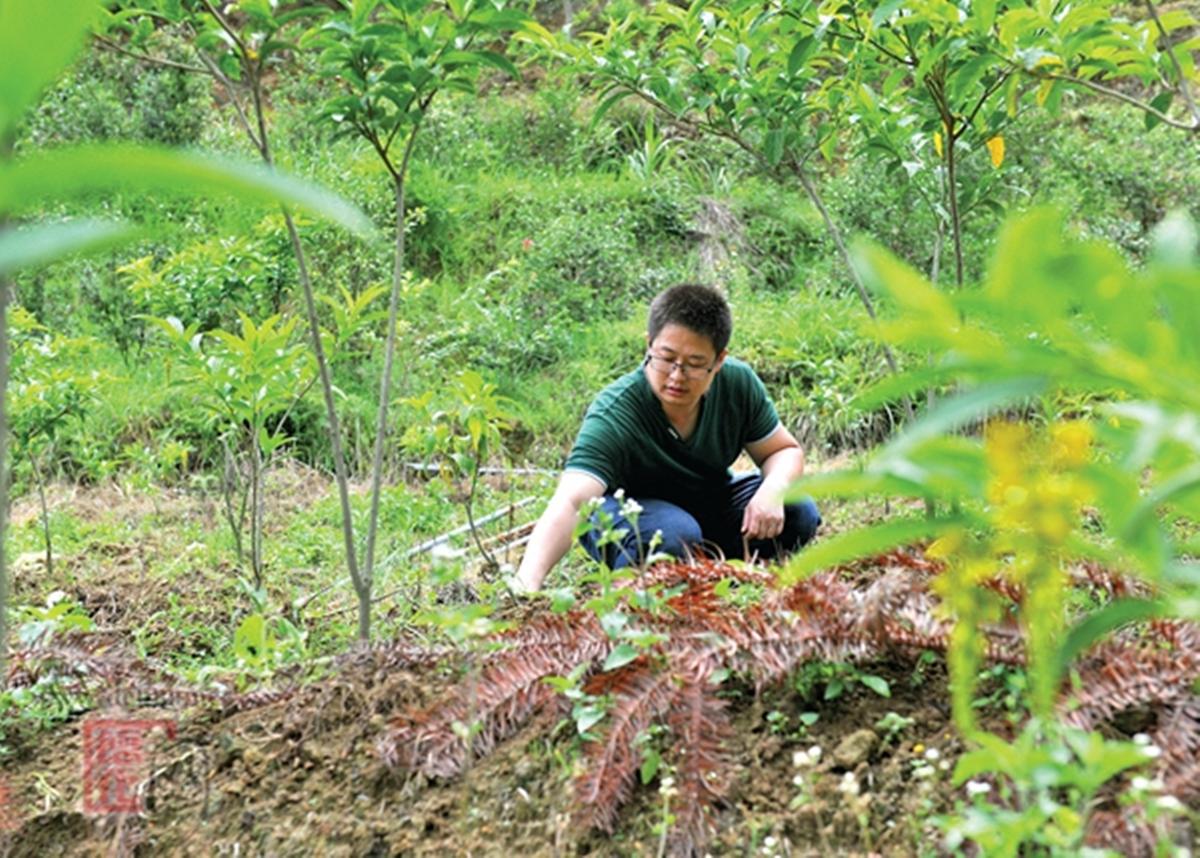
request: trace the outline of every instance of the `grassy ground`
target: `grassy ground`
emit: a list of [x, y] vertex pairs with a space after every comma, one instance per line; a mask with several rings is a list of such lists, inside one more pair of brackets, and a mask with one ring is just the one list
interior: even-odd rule
[[[120, 825], [80, 813], [80, 726], [100, 701], [40, 688], [34, 702], [3, 716], [4, 783], [23, 825], [6, 840], [10, 855], [87, 854], [108, 849], [139, 854], [191, 854], [239, 848], [243, 854], [574, 854], [641, 855], [656, 851], [662, 821], [661, 776], [636, 789], [610, 837], [571, 828], [565, 802], [582, 746], [571, 730], [534, 724], [460, 779], [439, 783], [399, 778], [381, 765], [373, 746], [388, 717], [417, 707], [460, 680], [454, 672], [391, 670], [371, 659], [328, 673], [326, 656], [346, 650], [353, 636], [353, 597], [339, 573], [337, 534], [328, 480], [319, 473], [289, 464], [270, 473], [268, 577], [264, 594], [249, 593], [236, 569], [215, 496], [195, 491], [133, 491], [117, 487], [56, 487], [49, 497], [58, 538], [52, 575], [45, 570], [38, 510], [27, 498], [14, 508], [14, 596], [26, 635], [55, 590], [76, 607], [66, 616], [90, 618], [93, 635], [159, 663], [191, 684], [231, 683], [250, 690], [306, 676], [307, 689], [285, 702], [232, 715], [203, 707], [134, 709], [132, 715], [178, 720], [178, 738], [155, 746], [152, 809]], [[931, 747], [951, 759], [960, 746], [949, 725], [942, 666], [923, 659], [844, 668], [816, 664], [791, 683], [759, 692], [739, 681], [730, 682], [728, 703], [734, 715], [733, 755], [743, 763], [711, 849], [722, 855], [853, 853], [923, 854], [932, 814], [953, 802], [945, 766], [931, 779], [913, 777]], [[415, 614], [454, 611], [488, 588], [473, 577], [442, 576], [425, 554], [385, 566], [378, 588], [377, 637], [438, 641], [437, 625], [413, 625]], [[436, 484], [407, 484], [388, 493], [386, 556], [458, 523]], [[296, 624], [299, 640], [281, 639], [269, 665], [252, 665], [239, 656], [234, 639], [239, 623], [253, 610]], [[547, 491], [546, 478], [531, 477], [520, 483], [489, 485], [484, 508]], [[829, 532], [888, 514], [882, 507], [829, 505], [825, 511]], [[794, 783], [793, 754], [816, 744], [825, 749], [826, 761], [810, 772], [803, 790]], [[850, 805], [837, 789], [847, 771], [863, 782], [863, 798]], [[526, 609], [499, 601], [498, 619], [515, 619]], [[833, 754], [850, 736], [869, 750]], [[575, 559], [561, 573], [568, 581], [587, 569]], [[857, 677], [873, 676], [875, 691]], [[890, 696], [877, 693], [882, 678]]]

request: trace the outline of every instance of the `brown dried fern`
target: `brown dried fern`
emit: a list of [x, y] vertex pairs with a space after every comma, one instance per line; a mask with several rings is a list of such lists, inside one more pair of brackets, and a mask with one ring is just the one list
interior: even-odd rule
[[494, 640], [502, 649], [486, 658], [478, 677], [470, 678], [461, 687], [468, 693], [450, 697], [425, 710], [395, 720], [377, 744], [382, 758], [390, 765], [416, 770], [434, 777], [449, 777], [461, 771], [471, 755], [487, 753], [497, 742], [512, 734], [532, 713], [555, 697], [553, 690], [542, 681], [545, 677], [569, 673], [578, 665], [602, 661], [612, 645], [592, 613], [578, 612], [563, 616], [545, 615], [514, 631], [502, 633]]
[[732, 762], [727, 747], [732, 731], [725, 709], [725, 702], [711, 693], [712, 667], [702, 663], [689, 675], [684, 676], [667, 720], [668, 727], [676, 738], [673, 759], [678, 787], [672, 806], [675, 826], [671, 842], [672, 854], [689, 855], [701, 853], [712, 832], [714, 808], [726, 798]]
[[640, 761], [636, 740], [674, 703], [678, 688], [674, 676], [664, 671], [651, 670], [648, 658], [643, 657], [611, 673], [602, 676], [587, 688], [589, 693], [611, 695], [614, 701], [608, 713], [606, 729], [601, 737], [587, 745], [584, 752], [588, 765], [575, 782], [575, 821], [584, 828], [597, 828], [611, 832], [615, 824], [617, 811], [632, 791]]
[[[672, 807], [676, 822], [669, 844], [672, 854], [698, 854], [710, 836], [716, 807], [725, 799], [733, 766], [728, 750], [729, 724], [724, 704], [708, 680], [717, 669], [743, 671], [760, 686], [775, 682], [812, 660], [859, 662], [888, 654], [914, 656], [921, 650], [945, 651], [951, 628], [926, 584], [943, 566], [908, 548], [840, 570], [855, 580], [869, 568], [886, 572], [857, 587], [837, 572], [818, 575], [779, 590], [766, 572], [706, 560], [656, 565], [641, 575], [635, 587], [675, 593], [657, 613], [624, 605], [631, 624], [661, 635], [664, 641], [615, 671], [599, 669], [612, 645], [594, 618], [586, 612], [534, 618], [525, 628], [495, 638], [501, 649], [484, 660], [473, 687], [465, 682], [432, 707], [395, 720], [380, 745], [386, 760], [441, 777], [460, 771], [469, 754], [462, 728], [466, 718], [480, 719], [469, 753], [483, 753], [553, 697], [540, 679], [584, 667], [585, 691], [611, 701], [598, 737], [584, 746], [584, 772], [575, 780], [575, 821], [582, 827], [612, 831], [620, 807], [635, 788], [640, 759], [639, 740], [655, 723], [665, 725], [673, 739], [664, 756], [676, 773], [678, 793]], [[1157, 770], [1171, 792], [1182, 798], [1194, 795], [1200, 734], [1200, 708], [1189, 688], [1197, 673], [1197, 631], [1183, 623], [1157, 623], [1139, 644], [1117, 639], [1091, 652], [1079, 668], [1084, 690], [1064, 717], [1080, 726], [1091, 728], [1133, 705], [1157, 706], [1160, 722], [1154, 738], [1168, 748]], [[1010, 623], [984, 630], [989, 661], [1023, 665], [1025, 656], [1018, 629]], [[1137, 592], [1136, 585], [1096, 567], [1082, 567], [1078, 583], [1114, 595]], [[765, 588], [759, 603], [740, 607], [721, 597], [716, 586], [725, 579]], [[1097, 815], [1096, 836], [1133, 844], [1146, 837], [1144, 830]], [[1004, 598], [1021, 598], [998, 577], [992, 589]]]

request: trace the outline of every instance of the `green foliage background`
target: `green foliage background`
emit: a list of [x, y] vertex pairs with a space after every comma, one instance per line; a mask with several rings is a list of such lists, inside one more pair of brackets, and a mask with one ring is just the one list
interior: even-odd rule
[[[644, 143], [643, 108], [627, 101], [593, 124], [589, 95], [562, 75], [531, 83], [496, 83], [480, 102], [458, 95], [437, 103], [417, 147], [410, 185], [410, 281], [403, 312], [405, 372], [399, 396], [415, 395], [466, 367], [489, 373], [517, 408], [509, 442], [531, 465], [557, 466], [593, 391], [637, 360], [645, 299], [672, 282], [697, 278], [702, 208], [710, 200], [729, 216], [717, 241], [729, 252], [719, 273], [736, 305], [735, 349], [755, 361], [792, 426], [819, 452], [870, 445], [893, 423], [889, 412], [855, 414], [848, 404], [883, 368], [874, 346], [858, 331], [862, 318], [819, 217], [788, 178], [764, 175], [732, 145], [684, 139], [682, 129], [665, 127], [677, 154], [649, 181], [630, 173], [627, 159]], [[206, 329], [235, 325], [239, 310], [254, 318], [295, 310], [295, 269], [281, 220], [222, 200], [163, 202], [112, 194], [48, 210], [47, 216], [126, 215], [166, 227], [153, 242], [19, 276], [16, 299], [38, 322], [65, 336], [94, 336], [93, 353], [79, 367], [106, 367], [92, 407], [73, 424], [71, 443], [60, 444], [55, 467], [62, 477], [95, 482], [121, 467], [134, 449], [173, 440], [190, 447], [189, 469], [216, 461], [215, 440], [200, 411], [164, 385], [163, 342], [149, 333], [137, 314], [172, 315]], [[1081, 97], [1067, 100], [1061, 115], [1034, 114], [1008, 135], [1000, 203], [1011, 211], [1049, 202], [1064, 207], [1078, 233], [1112, 240], [1136, 263], [1146, 252], [1149, 231], [1169, 208], [1184, 206], [1200, 217], [1200, 169], [1187, 138], [1162, 129], [1146, 134], [1137, 115], [1110, 104]], [[96, 47], [48, 94], [26, 123], [16, 148], [100, 140], [186, 141], [229, 154], [251, 154], [205, 79], [159, 68]], [[273, 111], [280, 166], [338, 191], [384, 225], [392, 215], [389, 187], [374, 155], [352, 140], [331, 140], [304, 112], [324, 87], [303, 64], [280, 80]], [[849, 232], [870, 235], [923, 271], [931, 264], [932, 216], [877, 158], [849, 157], [825, 165], [820, 183], [835, 216]], [[336, 228], [307, 223], [318, 291], [333, 298], [341, 287], [356, 295], [388, 279], [390, 259]], [[379, 327], [364, 331], [336, 370], [349, 428], [368, 434]], [[318, 464], [326, 462], [319, 407], [305, 403], [293, 414], [294, 453]], [[982, 211], [966, 221], [966, 259], [971, 275], [983, 271], [1002, 215]], [[181, 48], [168, 38], [162, 48], [169, 55]], [[349, 444], [366, 449], [370, 437]]]

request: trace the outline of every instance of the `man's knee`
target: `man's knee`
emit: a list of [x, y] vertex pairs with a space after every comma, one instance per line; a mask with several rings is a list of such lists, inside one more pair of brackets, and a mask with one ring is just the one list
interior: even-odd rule
[[785, 505], [785, 522], [781, 542], [792, 550], [802, 547], [813, 539], [822, 521], [819, 511], [814, 501], [808, 497], [800, 501]]
[[693, 516], [677, 506], [669, 515], [661, 516], [654, 529], [644, 536], [644, 543], [650, 543], [655, 532], [661, 532], [661, 540], [656, 550], [677, 557], [684, 557], [691, 547], [699, 544], [703, 538], [701, 527]]
[[[662, 500], [648, 499], [639, 501], [640, 511], [635, 520], [631, 520], [622, 513], [620, 504], [614, 497], [606, 496], [599, 512], [593, 515], [590, 529], [581, 536], [581, 544], [593, 558], [605, 563], [613, 570], [641, 563], [654, 551], [684, 557], [690, 547], [700, 543], [703, 538], [700, 525], [692, 515], [680, 507]], [[603, 530], [608, 528], [624, 532], [617, 540], [601, 547]], [[655, 533], [662, 535], [655, 541]]]

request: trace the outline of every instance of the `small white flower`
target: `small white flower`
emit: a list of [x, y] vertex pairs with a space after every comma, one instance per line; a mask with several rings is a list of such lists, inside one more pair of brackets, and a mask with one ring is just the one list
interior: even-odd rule
[[793, 777], [792, 782], [795, 786], [799, 788], [803, 788], [805, 782], [803, 774], [797, 774]]
[[1174, 813], [1181, 813], [1185, 808], [1181, 801], [1176, 797], [1172, 795], [1164, 795], [1157, 798], [1156, 802], [1158, 809]]
[[938, 765], [939, 771], [947, 772], [950, 770], [951, 766], [950, 762], [946, 760], [942, 760]]
[[793, 753], [792, 764], [794, 768], [809, 768], [813, 763], [810, 753], [802, 750], [798, 750]]
[[854, 774], [850, 772], [846, 772], [843, 776], [837, 788], [839, 792], [849, 797], [858, 796], [860, 789], [859, 784]]
[[924, 752], [924, 758], [931, 762], [937, 761], [941, 755], [937, 748], [931, 747]]
[[973, 797], [987, 794], [991, 789], [991, 785], [985, 782], [972, 780], [967, 782], [966, 787], [967, 794]]
[[1156, 759], [1162, 755], [1162, 750], [1159, 746], [1152, 744], [1148, 744], [1140, 748], [1145, 756], [1151, 759]]
[[643, 507], [633, 498], [629, 498], [620, 506], [621, 514], [627, 518], [632, 518], [639, 515], [643, 511]]
[[762, 845], [768, 849], [773, 849], [778, 843], [777, 839], [773, 836], [769, 836], [765, 837]]
[[931, 777], [936, 773], [934, 767], [926, 765], [922, 765], [915, 768], [912, 773], [913, 777], [917, 779], [926, 779]]
[[1152, 784], [1151, 780], [1143, 776], [1135, 776], [1131, 778], [1130, 785], [1134, 791], [1144, 792], [1152, 790]]
[[1137, 745], [1146, 746], [1151, 744], [1151, 739], [1149, 735], [1145, 733], [1137, 733], [1132, 737], [1132, 741]]
[[821, 746], [818, 745], [814, 745], [809, 748], [807, 753], [813, 762], [814, 765], [820, 761], [823, 752]]
[[625, 492], [623, 488], [619, 488], [613, 493], [613, 497], [618, 501], [623, 501], [625, 498]]

